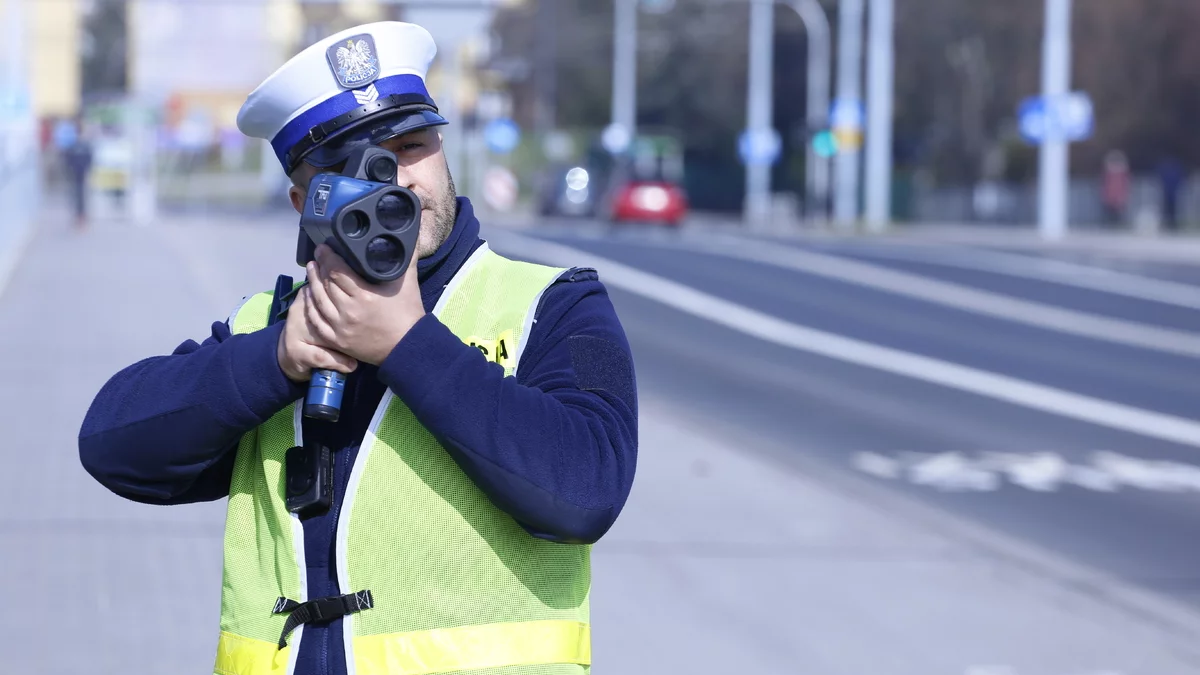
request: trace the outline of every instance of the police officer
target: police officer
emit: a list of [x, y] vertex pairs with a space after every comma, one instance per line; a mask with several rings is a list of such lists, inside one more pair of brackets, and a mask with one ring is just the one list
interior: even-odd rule
[[[590, 666], [590, 548], [612, 525], [629, 495], [637, 453], [637, 400], [633, 363], [622, 327], [595, 270], [554, 268], [508, 259], [488, 249], [468, 200], [456, 196], [437, 128], [445, 124], [424, 83], [436, 50], [431, 36], [417, 25], [382, 21], [345, 30], [301, 51], [251, 93], [237, 120], [246, 135], [268, 140], [294, 184], [289, 193], [297, 211], [304, 205], [308, 180], [320, 170], [336, 170], [353, 149], [372, 143], [396, 154], [399, 182], [420, 196], [423, 207], [416, 262], [391, 284], [369, 285], [325, 245], [320, 246], [284, 317], [271, 322], [275, 293], [265, 290], [244, 299], [201, 345], [187, 340], [170, 355], [149, 357], [115, 374], [98, 393], [82, 425], [79, 442], [82, 465], [102, 484], [126, 499], [159, 506], [228, 499], [219, 639], [214, 671], [223, 675], [477, 672], [580, 673]], [[301, 404], [313, 369], [333, 369], [347, 374], [341, 418], [333, 423], [304, 417]], [[331, 477], [330, 503], [291, 509], [289, 498]]]

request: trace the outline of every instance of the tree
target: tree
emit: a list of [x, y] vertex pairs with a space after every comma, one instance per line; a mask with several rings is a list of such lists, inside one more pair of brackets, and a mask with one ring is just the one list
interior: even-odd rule
[[[900, 172], [920, 167], [944, 183], [969, 184], [988, 177], [1030, 182], [1037, 174], [1037, 149], [1019, 138], [1016, 113], [1022, 99], [1040, 94], [1044, 0], [969, 2], [962, 0], [896, 0], [895, 157]], [[1200, 25], [1200, 3], [1193, 0], [1100, 0], [1074, 2], [1073, 88], [1088, 92], [1095, 104], [1096, 125], [1093, 139], [1072, 145], [1072, 169], [1076, 174], [1095, 175], [1107, 150], [1125, 149], [1136, 170], [1145, 171], [1169, 151], [1188, 165], [1200, 167], [1200, 134], [1193, 131], [1200, 114], [1200, 40], [1193, 39], [1194, 26]], [[698, 193], [736, 209], [740, 203], [742, 174], [735, 141], [745, 123], [748, 9], [745, 3], [677, 0], [674, 10], [663, 16], [641, 15], [639, 37], [639, 124], [675, 128], [684, 138], [690, 170], [713, 176]], [[533, 0], [523, 7], [499, 12], [493, 31], [501, 38], [503, 57], [524, 60], [530, 72], [512, 85], [523, 126], [534, 123], [534, 83], [545, 68], [554, 68], [556, 121], [563, 126], [599, 130], [609, 121], [612, 43], [612, 0], [539, 0], [556, 4], [553, 24], [538, 23]], [[785, 140], [784, 156], [774, 175], [774, 188], [799, 190], [804, 175], [788, 169], [789, 159], [804, 156], [806, 34], [792, 12], [781, 9], [776, 12], [774, 124]], [[552, 57], [536, 58], [539, 36], [551, 30], [555, 36]], [[836, 42], [837, 0], [823, 0]]]
[[128, 84], [127, 61], [127, 6], [125, 0], [93, 0], [89, 11], [84, 17], [81, 45], [81, 96], [84, 101], [120, 95], [126, 92]]

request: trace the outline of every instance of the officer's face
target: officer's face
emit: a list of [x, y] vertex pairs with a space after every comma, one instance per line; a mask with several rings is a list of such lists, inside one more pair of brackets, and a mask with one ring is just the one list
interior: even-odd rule
[[[421, 200], [423, 210], [416, 256], [423, 258], [431, 256], [446, 239], [453, 228], [457, 216], [456, 189], [442, 147], [442, 136], [432, 127], [394, 138], [380, 145], [396, 154], [398, 164], [397, 183], [415, 193]], [[321, 171], [305, 163], [292, 174], [293, 185], [288, 194], [297, 213], [302, 213], [306, 194], [306, 187], [313, 176]]]

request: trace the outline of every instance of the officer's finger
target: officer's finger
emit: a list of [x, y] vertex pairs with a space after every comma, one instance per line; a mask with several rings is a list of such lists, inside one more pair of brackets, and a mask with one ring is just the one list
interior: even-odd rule
[[310, 262], [307, 266], [309, 283], [304, 289], [309, 292], [309, 304], [314, 305], [317, 312], [329, 322], [336, 323], [340, 315], [336, 305], [329, 297], [327, 286], [321, 276], [317, 263]]
[[322, 346], [336, 344], [336, 334], [331, 324], [320, 312], [312, 296], [315, 291], [310, 291], [314, 286], [306, 286], [304, 290], [310, 295], [305, 306], [305, 317], [309, 334]]
[[329, 282], [327, 288], [331, 296], [337, 297], [340, 291], [348, 295], [353, 295], [358, 291], [366, 287], [366, 282], [338, 255], [327, 244], [323, 244], [316, 249], [315, 257], [322, 277]]
[[334, 370], [346, 374], [353, 372], [357, 367], [358, 363], [355, 359], [335, 350], [321, 348], [317, 348], [318, 352], [314, 360], [321, 361], [314, 366], [317, 368]]

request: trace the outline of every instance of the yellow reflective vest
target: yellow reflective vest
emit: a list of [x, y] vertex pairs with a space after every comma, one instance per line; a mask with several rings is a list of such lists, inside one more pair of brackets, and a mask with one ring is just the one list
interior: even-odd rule
[[[404, 404], [389, 390], [376, 411], [353, 466], [336, 533], [336, 564], [340, 593], [362, 600], [368, 590], [370, 601], [343, 620], [348, 672], [357, 675], [416, 675], [457, 672], [533, 675], [589, 672], [590, 546], [548, 542], [533, 537], [487, 499]], [[293, 403], [241, 439], [232, 480], [224, 543], [224, 576], [219, 640], [214, 672], [220, 675], [291, 675], [303, 624], [291, 632], [284, 647], [278, 647], [288, 613], [275, 613], [281, 600], [308, 601], [302, 524], [285, 506], [283, 466], [286, 450], [302, 443], [301, 406]], [[515, 374], [540, 296], [564, 270], [505, 259], [483, 245], [473, 254], [444, 291], [433, 314], [466, 343], [484, 347], [507, 375]], [[231, 330], [237, 335], [265, 328], [273, 293], [252, 295], [234, 314]]]

